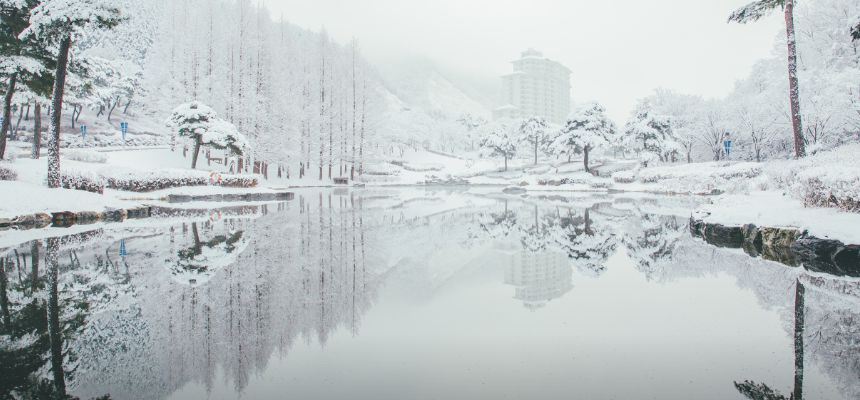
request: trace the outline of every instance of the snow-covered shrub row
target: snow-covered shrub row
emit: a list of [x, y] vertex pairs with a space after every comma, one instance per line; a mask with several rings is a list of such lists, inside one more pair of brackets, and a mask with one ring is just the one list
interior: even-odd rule
[[219, 185], [224, 187], [245, 188], [252, 188], [258, 186], [259, 180], [257, 176], [249, 175], [222, 175], [217, 183]]
[[17, 179], [17, 174], [13, 168], [7, 163], [0, 163], [0, 181], [13, 181]]
[[637, 171], [633, 170], [628, 170], [624, 171], [620, 171], [612, 173], [612, 178], [614, 182], [619, 183], [633, 183], [636, 179]]
[[856, 161], [860, 155], [860, 144], [844, 145], [834, 150], [820, 153], [800, 160], [774, 162], [769, 165], [767, 171], [771, 181], [776, 187], [803, 201], [806, 206], [827, 207], [833, 207], [854, 212], [860, 212], [860, 164]]
[[417, 163], [399, 160], [390, 161], [390, 164], [401, 167], [405, 170], [413, 172], [432, 172], [441, 171], [443, 167], [441, 164], [431, 163]]
[[61, 188], [86, 191], [94, 193], [103, 194], [105, 186], [104, 181], [100, 176], [92, 172], [86, 171], [72, 171], [66, 170], [61, 173], [60, 180]]
[[227, 175], [213, 174], [206, 171], [174, 169], [165, 169], [149, 171], [137, 171], [127, 170], [123, 171], [103, 170], [99, 173], [104, 177], [107, 187], [111, 189], [136, 192], [147, 192], [177, 187], [214, 185], [226, 187], [251, 188], [259, 185], [259, 177], [254, 175]]
[[209, 173], [204, 171], [173, 169], [166, 170], [140, 171], [102, 171], [102, 175], [106, 177], [106, 186], [111, 189], [136, 192], [146, 192], [176, 187], [195, 186], [207, 186], [210, 182], [210, 177]]
[[63, 135], [60, 144], [61, 148], [90, 148], [95, 147], [134, 146], [150, 146], [165, 145], [169, 144], [169, 138], [165, 136], [151, 135], [127, 135], [125, 142], [119, 133], [106, 135], [98, 134], [92, 134], [83, 139], [78, 135]]
[[92, 151], [74, 150], [69, 150], [62, 153], [65, 158], [76, 161], [88, 163], [94, 163], [103, 164], [107, 162], [107, 157], [105, 154]]
[[376, 163], [365, 165], [363, 173], [364, 175], [381, 176], [395, 176], [400, 175], [401, 169], [394, 166], [394, 165], [386, 163]]
[[655, 183], [666, 180], [673, 179], [705, 179], [712, 178], [725, 180], [754, 178], [762, 174], [762, 169], [761, 164], [755, 163], [740, 163], [732, 164], [724, 162], [711, 162], [709, 163], [699, 163], [695, 164], [662, 166], [642, 169], [639, 173], [638, 177], [641, 182], [646, 183]]
[[726, 192], [731, 193], [748, 191], [751, 185], [759, 180], [764, 179], [762, 164], [749, 162], [737, 163], [715, 162], [708, 163], [678, 164], [643, 168], [637, 172], [621, 173], [613, 173], [613, 180], [619, 183], [623, 181], [631, 181], [631, 176], [635, 176], [639, 182], [659, 185], [659, 191], [673, 193], [685, 193], [704, 194], [716, 192]]

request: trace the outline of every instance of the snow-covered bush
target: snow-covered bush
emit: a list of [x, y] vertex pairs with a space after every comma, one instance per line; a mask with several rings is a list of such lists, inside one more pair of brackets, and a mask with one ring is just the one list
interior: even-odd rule
[[612, 173], [612, 178], [614, 182], [619, 183], [633, 183], [636, 179], [637, 175], [637, 171], [633, 170], [626, 170], [624, 171], [620, 171]]
[[102, 153], [95, 152], [91, 151], [71, 150], [72, 151], [67, 151], [63, 154], [65, 158], [76, 161], [88, 163], [94, 163], [103, 164], [107, 162], [107, 156]]
[[860, 165], [856, 162], [860, 154], [860, 144], [844, 145], [831, 151], [821, 152], [800, 160], [785, 161], [771, 163], [768, 167], [767, 173], [775, 187], [782, 189], [794, 197], [804, 202], [806, 206], [839, 208], [847, 211], [860, 212]]
[[[746, 192], [752, 189], [754, 184], [763, 179], [763, 164], [757, 163], [742, 163], [711, 162], [704, 163], [662, 166], [658, 167], [642, 168], [638, 173], [638, 182], [658, 185], [658, 190], [662, 192], [706, 194], [716, 192]], [[628, 176], [620, 175], [620, 180]]]
[[401, 173], [401, 169], [394, 166], [394, 165], [386, 163], [374, 163], [365, 165], [363, 175], [380, 176], [396, 176]]
[[251, 175], [222, 175], [219, 180], [217, 184], [224, 187], [246, 188], [250, 188], [258, 186], [259, 182], [258, 177]]
[[428, 172], [441, 171], [444, 166], [440, 164], [436, 163], [419, 163], [397, 160], [393, 160], [395, 161], [390, 161], [390, 164], [401, 167], [405, 170], [413, 172]]
[[68, 134], [62, 135], [60, 145], [63, 148], [82, 148], [105, 147], [113, 147], [126, 146], [130, 147], [149, 146], [161, 146], [169, 144], [169, 140], [166, 136], [141, 134], [133, 135], [127, 135], [125, 142], [121, 136], [118, 132], [117, 134], [88, 134], [85, 139], [78, 135], [74, 135]]
[[0, 163], [0, 181], [13, 181], [17, 179], [17, 174], [13, 168], [7, 163]]
[[65, 189], [80, 190], [94, 193], [103, 194], [105, 186], [104, 180], [98, 175], [94, 173], [86, 171], [67, 171], [62, 171], [60, 178], [60, 186]]
[[204, 171], [173, 169], [158, 170], [146, 171], [128, 170], [124, 171], [102, 170], [101, 174], [106, 182], [106, 186], [111, 189], [135, 192], [147, 192], [177, 187], [198, 186], [217, 185], [215, 186], [249, 188], [259, 186], [259, 176], [251, 175], [217, 174]]
[[177, 170], [130, 171], [116, 172], [113, 171], [104, 173], [107, 187], [111, 189], [136, 192], [146, 192], [176, 187], [191, 186], [204, 186], [208, 185], [210, 181], [210, 177], [208, 173], [204, 171], [197, 171]]
[[732, 164], [721, 162], [713, 163], [688, 164], [682, 167], [676, 166], [667, 166], [647, 168], [642, 169], [639, 174], [639, 180], [644, 183], [655, 183], [666, 180], [673, 179], [699, 179], [732, 180], [753, 178], [762, 174], [762, 165], [757, 163], [742, 163]]

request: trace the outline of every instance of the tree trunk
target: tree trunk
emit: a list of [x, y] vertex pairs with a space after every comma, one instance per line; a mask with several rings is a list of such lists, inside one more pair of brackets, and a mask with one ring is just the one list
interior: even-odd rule
[[802, 399], [803, 375], [804, 377], [804, 345], [805, 305], [805, 288], [798, 278], [796, 282], [795, 305], [795, 317], [794, 340], [795, 364], [794, 389], [792, 399]]
[[17, 74], [13, 74], [9, 79], [7, 90], [4, 97], [3, 112], [3, 119], [2, 128], [0, 128], [0, 159], [4, 159], [5, 155], [7, 136], [10, 127], [11, 119], [11, 102], [14, 95], [17, 79]]
[[537, 165], [538, 161], [538, 141], [539, 140], [535, 139], [534, 148], [534, 165]]
[[507, 156], [504, 156], [504, 171], [508, 171], [508, 164], [507, 162], [508, 160]]
[[17, 138], [20, 127], [21, 122], [23, 118], [24, 110], [24, 108], [22, 104], [19, 108], [19, 114], [15, 127], [13, 131], [13, 137]]
[[589, 153], [590, 149], [587, 145], [583, 148], [584, 158], [584, 166], [586, 174], [591, 172], [589, 166]]
[[34, 293], [37, 291], [38, 287], [39, 267], [40, 257], [40, 252], [41, 242], [38, 240], [34, 240], [31, 245], [31, 292]]
[[797, 74], [797, 62], [796, 39], [793, 16], [794, 0], [785, 0], [784, 6], [787, 38], [788, 54], [789, 89], [793, 131], [794, 135], [795, 155], [797, 159], [805, 156], [805, 145], [803, 137], [800, 102], [799, 84]]
[[42, 124], [41, 117], [41, 104], [38, 102], [36, 102], [34, 108], [34, 114], [33, 145], [31, 155], [33, 159], [39, 159], [41, 151]]
[[116, 100], [111, 106], [107, 115], [107, 118], [109, 122], [111, 122], [112, 114], [119, 103], [120, 99], [118, 97]]
[[191, 168], [196, 170], [196, 166], [201, 146], [201, 140], [199, 137], [195, 139], [194, 148], [192, 155], [192, 163]]
[[9, 308], [9, 302], [7, 292], [7, 287], [8, 281], [5, 270], [5, 256], [0, 258], [0, 314], [2, 314], [2, 329], [0, 332], [5, 331], [9, 331], [11, 327], [11, 318]]
[[66, 36], [61, 40], [57, 61], [57, 67], [55, 75], [55, 81], [52, 99], [52, 107], [50, 119], [50, 133], [48, 147], [48, 167], [47, 182], [49, 188], [58, 188], [60, 185], [60, 148], [61, 118], [65, 83], [67, 71], [69, 55], [71, 44], [71, 36]]
[[123, 112], [124, 115], [126, 115], [129, 107], [133, 100], [129, 99], [124, 107]]
[[49, 295], [47, 307], [48, 327], [51, 362], [51, 369], [53, 374], [54, 386], [59, 397], [65, 397], [66, 392], [65, 381], [65, 375], [63, 365], [63, 355], [62, 330], [60, 320], [58, 284], [59, 274], [59, 238], [48, 238], [47, 253], [46, 257], [49, 270]]

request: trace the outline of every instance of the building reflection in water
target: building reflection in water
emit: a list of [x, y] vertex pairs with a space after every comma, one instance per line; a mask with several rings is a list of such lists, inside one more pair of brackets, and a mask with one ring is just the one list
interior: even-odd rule
[[572, 277], [572, 270], [568, 257], [559, 252], [551, 251], [531, 252], [523, 249], [518, 245], [507, 246], [499, 245], [494, 249], [504, 255], [505, 263], [505, 284], [513, 286], [515, 290], [514, 298], [523, 302], [524, 307], [534, 310], [544, 307], [549, 301], [562, 297], [573, 288]]

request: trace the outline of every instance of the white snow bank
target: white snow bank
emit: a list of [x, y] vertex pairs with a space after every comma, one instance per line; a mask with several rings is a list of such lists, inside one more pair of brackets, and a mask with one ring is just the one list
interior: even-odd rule
[[741, 195], [737, 194], [720, 196], [711, 204], [703, 207], [693, 216], [709, 222], [732, 226], [738, 226], [751, 223], [758, 226], [777, 227], [794, 227], [807, 230], [815, 237], [839, 240], [848, 244], [860, 244], [860, 214], [845, 212], [830, 208], [807, 208], [791, 197], [774, 191], [766, 191]]
[[0, 192], [4, 201], [0, 202], [0, 218], [10, 218], [22, 215], [43, 212], [47, 213], [62, 211], [99, 211], [108, 208], [123, 208], [134, 207], [136, 203], [120, 200], [113, 197], [83, 191], [63, 189], [50, 189], [43, 186], [21, 182], [0, 181]]

